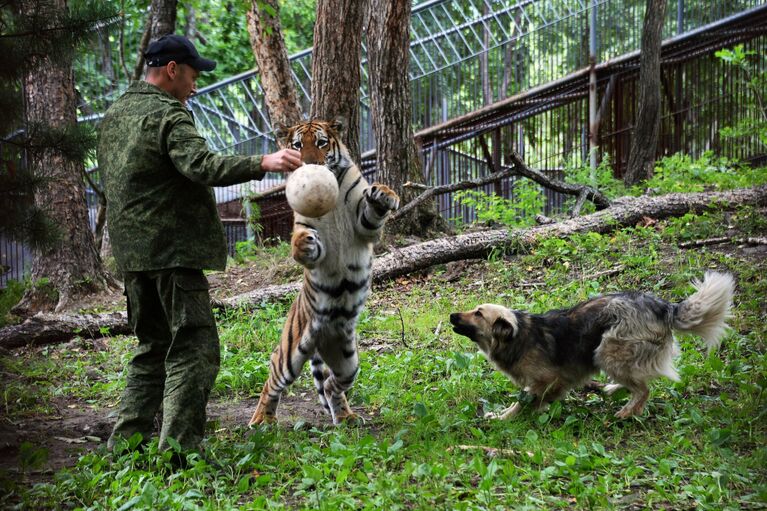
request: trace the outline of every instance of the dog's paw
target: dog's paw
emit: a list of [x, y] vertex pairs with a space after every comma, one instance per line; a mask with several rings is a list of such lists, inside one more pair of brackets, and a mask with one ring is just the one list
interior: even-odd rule
[[516, 416], [522, 409], [523, 405], [519, 402], [515, 402], [515, 403], [505, 409], [498, 412], [488, 412], [483, 416], [487, 419], [493, 419], [504, 420], [512, 418]]
[[386, 185], [376, 183], [364, 190], [364, 196], [368, 203], [373, 207], [375, 211], [381, 215], [385, 214], [389, 211], [393, 211], [398, 209], [400, 200], [397, 194]]
[[602, 391], [608, 395], [612, 395], [619, 390], [625, 387], [622, 386], [624, 385], [612, 383], [614, 384], [606, 384], [602, 389]]
[[635, 404], [630, 401], [615, 414], [615, 417], [619, 419], [627, 419], [634, 416], [640, 416], [643, 411], [643, 406], [640, 404]]

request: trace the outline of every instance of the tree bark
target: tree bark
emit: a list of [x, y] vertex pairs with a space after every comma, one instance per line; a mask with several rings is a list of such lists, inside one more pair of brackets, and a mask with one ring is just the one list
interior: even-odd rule
[[360, 71], [361, 47], [364, 17], [368, 4], [368, 0], [318, 0], [314, 34], [314, 43], [312, 59], [312, 77], [311, 94], [312, 98], [311, 117], [328, 120], [338, 117], [344, 118], [347, 126], [344, 141], [354, 161], [360, 162], [359, 121], [359, 109], [361, 76]]
[[175, 33], [175, 29], [177, 13], [177, 0], [152, 0], [150, 7], [150, 11], [146, 19], [146, 25], [139, 45], [137, 58], [132, 77], [132, 81], [137, 81], [143, 76], [145, 60], [144, 54], [150, 43], [164, 35]]
[[662, 36], [662, 29], [666, 5], [666, 0], [647, 0], [641, 44], [638, 105], [638, 109], [624, 182], [629, 186], [652, 177], [653, 173], [660, 127], [661, 103], [661, 70], [660, 63]]
[[0, 348], [11, 349], [27, 346], [35, 346], [65, 342], [76, 336], [91, 338], [97, 338], [124, 334], [128, 335], [132, 333], [127, 321], [127, 314], [122, 312], [102, 314], [73, 314], [69, 315], [57, 314], [39, 314], [28, 319], [22, 323], [0, 329]]
[[151, 23], [151, 41], [158, 39], [162, 36], [175, 33], [177, 13], [177, 0], [152, 0], [151, 7], [152, 14]]
[[248, 31], [250, 35], [251, 46], [259, 69], [259, 74], [272, 127], [290, 127], [301, 120], [301, 110], [288, 56], [282, 33], [279, 15], [279, 2], [275, 0], [253, 0], [251, 9], [247, 14]]
[[[367, 42], [371, 114], [376, 145], [377, 177], [379, 181], [389, 186], [400, 196], [402, 203], [408, 203], [417, 195], [417, 191], [403, 187], [406, 182], [424, 183], [424, 178], [420, 160], [414, 140], [411, 119], [411, 100], [408, 70], [409, 56], [411, 0], [371, 0], [367, 26]], [[422, 203], [409, 214], [400, 216], [397, 222], [390, 224], [389, 229], [401, 234], [415, 234], [434, 229], [444, 230], [444, 222], [438, 213], [435, 201], [431, 200]]]
[[151, 11], [147, 17], [146, 16], [145, 28], [140, 41], [137, 53], [137, 58], [130, 81], [135, 81], [140, 80], [143, 74], [145, 61], [144, 54], [148, 47], [151, 38], [152, 16]]
[[[509, 254], [526, 252], [548, 238], [562, 238], [578, 233], [592, 232], [605, 233], [624, 227], [635, 225], [647, 217], [658, 219], [682, 216], [688, 213], [699, 213], [711, 209], [733, 209], [743, 205], [767, 206], [767, 184], [756, 187], [728, 191], [685, 194], [678, 193], [654, 197], [626, 197], [613, 201], [611, 207], [591, 214], [561, 222], [520, 229], [498, 229], [447, 237], [416, 244], [392, 251], [376, 259], [373, 265], [373, 282], [380, 282], [437, 265], [459, 260], [485, 258], [495, 249], [502, 248]], [[0, 329], [0, 347], [11, 348], [23, 345], [65, 341], [72, 337], [76, 328], [79, 334], [94, 337], [104, 335], [99, 328], [107, 326], [112, 334], [126, 332], [125, 317], [114, 315], [42, 316], [42, 322], [30, 320], [20, 325]], [[214, 301], [213, 306], [220, 308], [238, 307], [257, 308], [263, 303], [288, 299], [289, 294], [298, 291], [302, 283], [294, 283], [265, 287], [221, 301]], [[79, 324], [74, 328], [65, 326], [74, 321]], [[49, 333], [57, 329], [60, 333], [54, 335]]]
[[111, 44], [109, 40], [109, 33], [105, 30], [102, 29], [98, 31], [98, 43], [101, 59], [101, 71], [103, 75], [109, 79], [109, 84], [107, 90], [104, 92], [111, 92], [117, 83], [117, 76], [112, 61], [112, 53]]
[[186, 5], [185, 8], [185, 16], [184, 33], [185, 37], [190, 38], [190, 39], [195, 37], [197, 33], [197, 25], [196, 10], [193, 5]]
[[[13, 312], [22, 315], [49, 310], [62, 311], [77, 298], [115, 285], [113, 279], [104, 269], [95, 247], [93, 236], [89, 227], [83, 179], [84, 166], [82, 161], [71, 159], [58, 148], [36, 146], [32, 132], [32, 143], [28, 153], [31, 171], [45, 180], [35, 194], [35, 203], [47, 216], [55, 221], [60, 231], [60, 240], [51, 248], [42, 249], [35, 254], [31, 269], [32, 283], [48, 282], [46, 286], [35, 285], [29, 288]], [[48, 129], [67, 130], [77, 125], [76, 109], [77, 105], [71, 56], [60, 55], [54, 60], [45, 55], [38, 55], [31, 58], [23, 79], [26, 126], [44, 126]], [[24, 14], [31, 16], [40, 9], [50, 12], [49, 23], [54, 28], [67, 9], [65, 0], [47, 0], [21, 3]]]

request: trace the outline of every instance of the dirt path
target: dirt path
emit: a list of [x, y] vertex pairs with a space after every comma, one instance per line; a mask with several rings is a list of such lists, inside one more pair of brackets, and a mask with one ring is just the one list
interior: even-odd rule
[[[113, 408], [96, 408], [80, 401], [59, 399], [54, 403], [57, 415], [43, 417], [34, 417], [13, 422], [5, 417], [0, 417], [0, 478], [5, 471], [11, 479], [24, 476], [30, 483], [49, 481], [59, 469], [74, 466], [80, 456], [105, 444], [116, 419]], [[278, 424], [290, 427], [301, 420], [309, 426], [332, 426], [331, 418], [322, 412], [312, 392], [302, 392], [297, 395], [283, 397], [278, 414]], [[209, 426], [217, 431], [244, 428], [256, 407], [257, 398], [235, 401], [211, 401], [208, 406]], [[26, 441], [35, 449], [47, 449], [47, 459], [22, 473], [22, 455], [20, 447]], [[354, 411], [369, 421], [370, 415], [360, 407], [353, 407]]]

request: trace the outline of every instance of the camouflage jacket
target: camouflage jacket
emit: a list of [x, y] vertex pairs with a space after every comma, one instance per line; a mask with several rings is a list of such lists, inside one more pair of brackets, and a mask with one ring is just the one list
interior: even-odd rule
[[225, 232], [217, 213], [215, 198], [211, 186], [225, 186], [262, 178], [261, 156], [223, 156], [212, 153], [196, 129], [191, 114], [178, 100], [156, 86], [143, 81], [137, 81], [108, 110], [99, 128], [98, 161], [104, 179], [107, 202], [107, 223], [114, 256], [120, 271], [143, 271], [182, 267], [198, 269], [224, 269], [227, 255]]

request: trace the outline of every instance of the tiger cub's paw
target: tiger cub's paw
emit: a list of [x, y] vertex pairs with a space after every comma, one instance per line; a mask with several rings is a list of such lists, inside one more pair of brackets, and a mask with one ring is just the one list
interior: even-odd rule
[[355, 424], [360, 424], [364, 423], [364, 418], [357, 414], [351, 411], [346, 412], [340, 412], [336, 418], [338, 423]]
[[270, 415], [265, 413], [261, 410], [257, 409], [256, 411], [248, 423], [248, 427], [251, 427], [262, 424], [272, 424], [277, 422], [276, 415]]
[[321, 244], [315, 230], [304, 229], [299, 231], [294, 232], [291, 242], [292, 248], [292, 257], [298, 262], [304, 264], [309, 264], [318, 260], [321, 253]]
[[379, 183], [375, 183], [364, 191], [364, 195], [369, 204], [381, 215], [385, 214], [389, 211], [393, 211], [398, 209], [400, 200], [397, 194], [387, 186]]

